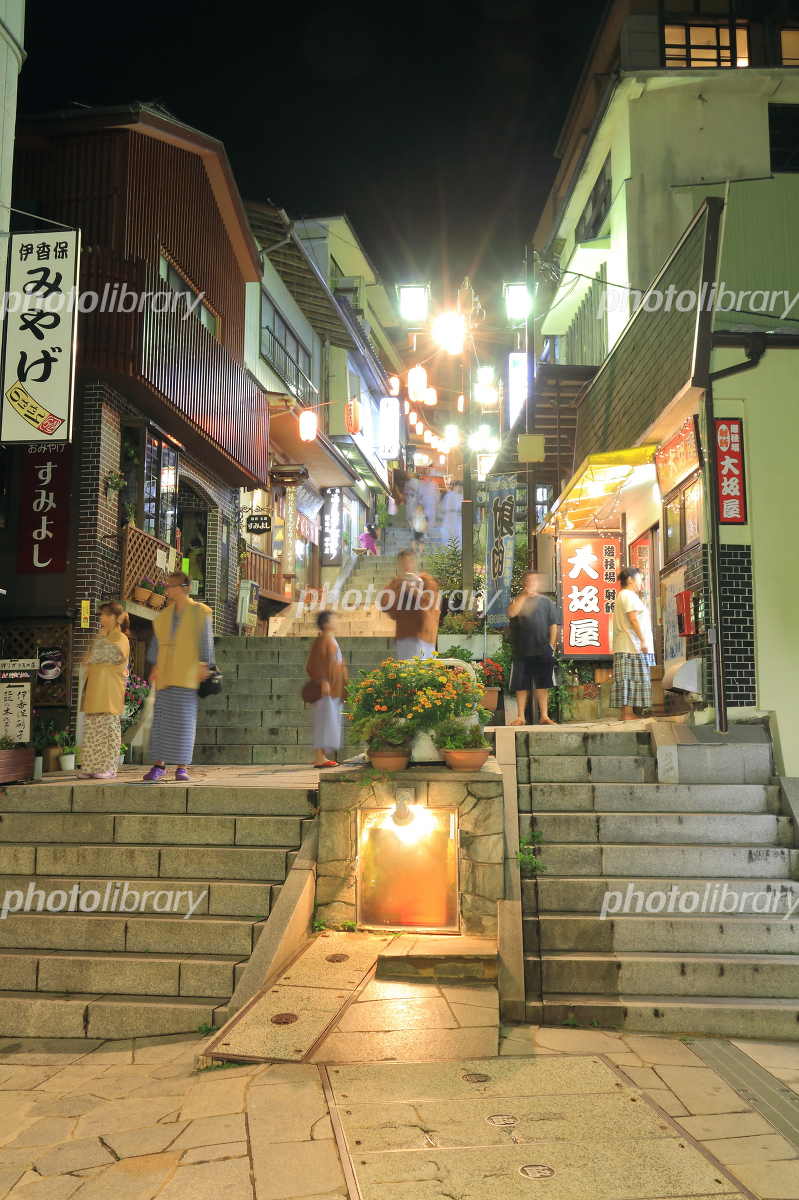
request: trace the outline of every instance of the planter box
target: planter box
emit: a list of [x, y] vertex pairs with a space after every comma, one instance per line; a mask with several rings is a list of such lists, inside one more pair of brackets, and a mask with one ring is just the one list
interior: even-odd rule
[[486, 656], [492, 658], [499, 652], [502, 642], [501, 634], [488, 633], [485, 637], [482, 633], [469, 635], [461, 634], [439, 634], [438, 638], [438, 650], [441, 657], [446, 657], [446, 651], [451, 647], [458, 646], [469, 650], [472, 654], [475, 661], [481, 660]]
[[32, 747], [28, 748], [5, 750], [0, 750], [0, 784], [18, 782], [32, 779], [34, 772], [34, 751]]

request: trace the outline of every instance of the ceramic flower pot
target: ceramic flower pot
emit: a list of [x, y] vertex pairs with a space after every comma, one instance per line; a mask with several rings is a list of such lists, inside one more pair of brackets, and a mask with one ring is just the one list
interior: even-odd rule
[[34, 758], [33, 777], [34, 781], [42, 779], [43, 774], [43, 755], [36, 755]]
[[411, 761], [415, 763], [439, 763], [443, 761], [443, 756], [433, 741], [429, 732], [421, 729], [414, 737], [411, 747]]
[[481, 769], [490, 755], [490, 749], [461, 749], [457, 750], [447, 750], [443, 751], [444, 756], [447, 766], [453, 770], [467, 771]]
[[147, 604], [152, 594], [151, 589], [147, 589], [136, 585], [133, 590], [133, 598], [135, 602], [145, 605]]
[[486, 687], [483, 693], [482, 706], [492, 712], [496, 711], [499, 701], [499, 693], [500, 689], [497, 687]]
[[70, 754], [60, 754], [59, 759], [60, 767], [62, 771], [67, 772], [75, 770], [76, 755], [74, 753]]
[[408, 752], [398, 749], [389, 750], [369, 750], [368, 755], [370, 763], [375, 769], [392, 772], [406, 770], [410, 758]]
[[57, 745], [46, 748], [44, 755], [44, 768], [46, 773], [56, 772], [59, 768], [60, 749]]
[[0, 783], [12, 783], [32, 779], [34, 771], [34, 750], [30, 748], [17, 748], [8, 750], [0, 750]]

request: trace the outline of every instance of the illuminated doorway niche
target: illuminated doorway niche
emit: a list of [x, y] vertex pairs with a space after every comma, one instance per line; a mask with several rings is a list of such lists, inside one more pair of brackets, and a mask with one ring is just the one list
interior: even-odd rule
[[358, 923], [371, 928], [412, 929], [420, 931], [459, 932], [458, 877], [458, 809], [431, 809], [421, 805], [400, 803], [393, 809], [361, 810], [358, 815], [357, 904]]

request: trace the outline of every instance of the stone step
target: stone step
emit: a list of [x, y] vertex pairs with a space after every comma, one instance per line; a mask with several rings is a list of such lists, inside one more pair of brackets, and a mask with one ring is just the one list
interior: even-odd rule
[[576, 1022], [578, 1026], [621, 1029], [633, 1032], [660, 1034], [687, 1034], [734, 1038], [767, 1038], [771, 1040], [799, 1041], [799, 1001], [787, 999], [765, 999], [746, 997], [693, 997], [682, 999], [661, 996], [603, 997], [588, 995], [549, 995], [544, 998], [543, 1007], [539, 1002], [527, 1000], [527, 1021], [552, 1025]]
[[15, 785], [0, 796], [1, 813], [123, 813], [245, 815], [284, 817], [309, 817], [315, 811], [315, 792], [311, 790], [259, 786], [223, 786], [194, 783], [188, 785], [127, 783], [121, 781], [109, 784], [91, 783]]
[[516, 734], [516, 758], [556, 755], [574, 756], [585, 755], [590, 757], [603, 755], [620, 756], [648, 756], [652, 754], [651, 738], [649, 733], [644, 731], [563, 731], [559, 729], [551, 731], [524, 731]]
[[644, 783], [656, 781], [656, 760], [650, 755], [550, 755], [531, 755], [525, 761], [529, 764], [526, 773], [531, 783]]
[[458, 936], [419, 936], [404, 933], [395, 939], [378, 955], [376, 977], [382, 979], [464, 979], [484, 981], [496, 981], [498, 970], [497, 942], [493, 938]]
[[603, 845], [619, 843], [654, 844], [680, 844], [793, 846], [793, 824], [790, 818], [766, 814], [734, 813], [601, 812], [542, 812], [530, 815], [520, 814], [520, 835], [529, 834], [531, 826], [542, 834], [544, 844], [575, 842], [585, 844], [594, 840]]
[[[222, 651], [232, 651], [240, 649], [247, 653], [256, 653], [262, 648], [271, 649], [275, 644], [280, 650], [282, 643], [278, 636], [266, 638], [248, 637], [244, 638], [223, 636], [215, 639], [215, 649]], [[362, 637], [353, 636], [338, 639], [342, 649], [389, 649], [391, 640], [389, 637], [384, 638], [381, 646], [378, 639], [366, 636]], [[309, 634], [305, 640], [306, 644], [306, 653], [315, 639], [316, 634]]]
[[614, 812], [703, 813], [777, 813], [780, 806], [778, 785], [748, 784], [695, 785], [647, 782], [635, 783], [590, 783], [543, 782], [528, 784], [520, 782], [518, 786], [518, 800], [521, 812], [595, 811]]
[[[310, 648], [303, 646], [297, 647], [290, 641], [277, 649], [258, 651], [222, 653], [216, 655], [216, 664], [225, 675], [226, 681], [247, 667], [251, 667], [265, 670], [290, 664], [293, 669], [299, 668], [304, 670]], [[365, 647], [354, 649], [346, 649], [342, 648], [342, 660], [349, 665], [372, 665], [378, 662], [388, 654], [388, 650]]]
[[51, 950], [46, 952], [2, 949], [0, 953], [0, 992], [16, 991], [81, 994], [86, 991], [99, 994], [158, 996], [194, 996], [200, 993], [228, 1001], [235, 987], [236, 966], [247, 961], [248, 955], [139, 954], [126, 952], [93, 954], [80, 951]]
[[259, 846], [273, 848], [297, 848], [301, 839], [301, 818], [286, 816], [187, 815], [127, 813], [5, 813], [0, 821], [0, 842], [48, 844], [160, 844], [180, 846]]
[[[154, 914], [164, 905], [164, 892], [174, 893], [172, 912], [178, 915], [188, 914], [239, 917], [261, 920], [267, 917], [280, 891], [280, 884], [257, 881], [159, 878], [155, 880], [143, 878], [112, 879], [100, 876], [63, 876], [1, 875], [0, 880], [0, 910], [6, 896], [10, 912], [17, 904], [31, 909], [46, 904], [46, 899], [38, 899], [59, 891], [74, 893], [82, 911], [101, 913], [122, 913], [135, 902], [131, 893], [138, 893], [137, 912]], [[122, 903], [126, 883], [130, 899]], [[141, 902], [142, 893], [147, 897]]]
[[646, 952], [606, 954], [545, 952], [541, 957], [525, 956], [526, 993], [531, 996], [541, 992], [542, 980], [544, 994], [657, 995], [676, 997], [703, 996], [796, 999], [799, 958], [796, 954], [651, 954]]
[[250, 743], [230, 743], [225, 745], [199, 742], [195, 746], [193, 760], [195, 764], [215, 765], [310, 764], [312, 757], [309, 746], [287, 745], [254, 745]]
[[540, 917], [524, 918], [527, 949], [531, 952], [539, 948], [533, 944], [540, 938], [540, 948], [545, 951], [619, 952], [628, 951], [678, 953], [791, 954], [796, 950], [799, 920], [735, 914], [682, 916], [665, 913], [656, 916], [619, 914], [604, 920], [597, 915], [543, 913]]
[[41, 845], [8, 843], [0, 845], [0, 877], [7, 875], [108, 878], [123, 880], [193, 879], [247, 881], [283, 883], [294, 850], [284, 847], [248, 847], [243, 845], [200, 848], [158, 844], [63, 844]]
[[[197, 728], [197, 742], [206, 745], [226, 745], [232, 741], [253, 746], [283, 746], [295, 748], [295, 756], [301, 760], [308, 757], [308, 748], [313, 745], [310, 712], [300, 725], [287, 724], [280, 727], [270, 726], [237, 726], [229, 724], [219, 726], [209, 723]], [[342, 730], [342, 743], [344, 747], [359, 747], [364, 743], [353, 734], [351, 727], [345, 720]], [[296, 751], [297, 747], [306, 748], [298, 757]]]
[[787, 847], [698, 845], [680, 844], [640, 845], [636, 843], [622, 843], [611, 845], [570, 843], [557, 845], [545, 844], [540, 851], [548, 876], [564, 875], [635, 877], [726, 879], [732, 877], [779, 880], [796, 877], [799, 870], [799, 851]]
[[216, 1012], [221, 1006], [218, 998], [164, 996], [73, 994], [64, 995], [25, 991], [0, 992], [0, 1027], [5, 1037], [92, 1039], [121, 1039], [196, 1032], [202, 1026], [214, 1026]]
[[0, 922], [0, 949], [79, 950], [94, 952], [176, 953], [249, 956], [265, 922], [237, 918], [194, 915], [191, 919], [173, 916], [124, 914], [87, 915], [65, 912], [54, 913], [12, 913]]
[[[655, 894], [662, 895], [672, 884], [661, 878], [550, 876], [545, 874], [534, 880], [522, 880], [523, 910], [525, 915], [534, 915], [538, 911], [584, 912], [597, 914], [601, 911], [604, 897], [610, 892], [629, 899], [625, 907], [635, 912], [639, 903], [643, 912], [646, 899]], [[764, 879], [758, 882], [748, 878], [709, 879], [684, 877], [679, 880], [680, 893], [695, 892], [702, 896], [708, 894], [708, 905], [714, 896], [749, 897], [750, 912], [753, 899], [757, 895], [759, 906], [769, 904], [768, 912], [781, 914], [792, 911], [799, 898], [799, 881], [787, 879]]]

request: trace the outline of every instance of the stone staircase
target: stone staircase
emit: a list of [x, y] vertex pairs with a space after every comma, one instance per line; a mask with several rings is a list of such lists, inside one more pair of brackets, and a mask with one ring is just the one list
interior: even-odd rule
[[[538, 829], [546, 872], [523, 883], [525, 964], [527, 1020], [549, 1024], [575, 1023], [659, 1033], [684, 1033], [799, 1039], [799, 912], [784, 919], [799, 898], [798, 860], [792, 820], [780, 814], [779, 788], [771, 781], [770, 746], [751, 747], [745, 783], [705, 782], [706, 778], [728, 778], [726, 754], [742, 747], [714, 747], [719, 765], [676, 783], [658, 782], [649, 734], [625, 731], [588, 733], [565, 731], [516, 734], [520, 837]], [[729, 912], [742, 893], [759, 895], [755, 911]]]
[[[12, 908], [0, 923], [0, 1037], [118, 1038], [188, 1032], [220, 1022], [241, 971], [249, 959], [301, 839], [303, 823], [313, 815], [312, 799], [307, 791], [254, 786], [115, 784], [74, 783], [15, 786], [0, 791], [0, 905]], [[35, 912], [13, 912], [13, 908], [30, 889]], [[140, 911], [133, 911], [133, 892], [147, 896]], [[184, 916], [199, 899], [190, 918]]]
[[[216, 661], [225, 678], [222, 694], [201, 700], [194, 759], [199, 764], [276, 764], [309, 762], [311, 757], [310, 713], [301, 698], [301, 688], [308, 679], [304, 669], [312, 637], [260, 638], [223, 637], [216, 640]], [[391, 644], [389, 637], [340, 637], [339, 642], [351, 678], [376, 666], [389, 655]], [[357, 753], [361, 749], [349, 733], [349, 723], [344, 721], [344, 752]]]

